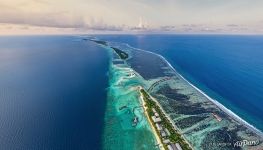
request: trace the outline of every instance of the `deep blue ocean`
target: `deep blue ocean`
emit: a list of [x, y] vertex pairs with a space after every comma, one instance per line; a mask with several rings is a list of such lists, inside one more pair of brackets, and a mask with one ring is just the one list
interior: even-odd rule
[[92, 43], [85, 42], [73, 36], [20, 36], [16, 37], [0, 37], [0, 150], [85, 150], [89, 149], [94, 150], [101, 149], [101, 137], [103, 130], [103, 122], [108, 82], [107, 74], [109, 66], [109, 61], [108, 52]]
[[102, 39], [111, 41], [127, 43], [134, 47], [150, 51], [160, 54], [166, 58], [176, 70], [188, 80], [211, 97], [219, 102], [248, 122], [262, 131], [263, 131], [263, 36], [241, 35], [109, 35], [105, 36], [98, 36]]
[[[0, 150], [64, 150], [101, 149], [101, 141], [103, 130], [103, 121], [105, 109], [108, 80], [109, 57], [107, 51], [93, 43], [80, 40], [78, 37], [70, 36], [1, 36], [0, 41]], [[205, 35], [105, 35], [95, 35], [104, 40], [127, 43], [134, 47], [151, 51], [162, 55], [171, 63], [174, 68], [188, 80], [210, 96], [218, 101], [247, 121], [263, 131], [263, 36]]]

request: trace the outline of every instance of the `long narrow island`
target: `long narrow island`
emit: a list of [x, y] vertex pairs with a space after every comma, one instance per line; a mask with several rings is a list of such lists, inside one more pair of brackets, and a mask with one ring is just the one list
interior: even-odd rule
[[[206, 150], [212, 150], [253, 149], [257, 150], [263, 148], [263, 136], [261, 132], [246, 123], [198, 89], [186, 80], [160, 55], [131, 47], [127, 44], [91, 39], [90, 41], [94, 42], [108, 50], [112, 58], [110, 65], [108, 96], [105, 117], [104, 142], [105, 149], [149, 149], [153, 150], [157, 149], [174, 150], [180, 149], [187, 150], [191, 149]], [[241, 143], [248, 140], [251, 143], [245, 145]]]
[[146, 112], [149, 118], [149, 120], [153, 126], [157, 134], [159, 139], [161, 140], [161, 143], [164, 148], [164, 149], [171, 150], [190, 150], [193, 148], [190, 148], [189, 144], [183, 139], [181, 135], [176, 129], [170, 121], [165, 114], [161, 109], [159, 105], [153, 99], [145, 90], [141, 88], [140, 91], [141, 94], [145, 105]]

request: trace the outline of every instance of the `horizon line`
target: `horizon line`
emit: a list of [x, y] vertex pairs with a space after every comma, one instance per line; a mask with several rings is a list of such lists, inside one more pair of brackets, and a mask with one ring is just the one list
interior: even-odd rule
[[34, 33], [16, 34], [0, 34], [0, 38], [2, 36], [55, 36], [70, 35], [80, 36], [97, 35], [242, 35], [247, 36], [245, 35], [258, 36], [263, 36], [263, 33], [169, 33], [163, 32], [165, 33]]

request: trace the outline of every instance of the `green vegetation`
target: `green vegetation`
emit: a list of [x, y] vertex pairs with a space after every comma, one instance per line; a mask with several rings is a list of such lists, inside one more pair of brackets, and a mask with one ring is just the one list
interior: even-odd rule
[[96, 40], [92, 39], [89, 41], [92, 41], [102, 45], [107, 46], [107, 42], [106, 41]]
[[[124, 60], [128, 58], [128, 54], [125, 52], [117, 48], [113, 47], [111, 47], [118, 55], [120, 58]], [[98, 44], [105, 45], [103, 46], [108, 46], [106, 41], [104, 41], [92, 39], [89, 40], [92, 41]], [[82, 39], [85, 40], [87, 39]]]
[[[160, 124], [165, 128], [167, 128], [167, 130], [172, 134], [167, 138], [169, 139], [171, 143], [179, 143], [181, 146], [183, 150], [191, 150], [188, 143], [187, 143], [173, 126], [172, 124], [162, 111], [156, 102], [152, 100], [148, 93], [143, 89], [140, 90], [140, 91], [143, 96], [143, 100], [145, 101], [145, 104], [147, 108], [147, 112], [149, 116], [152, 116], [154, 115], [154, 112], [152, 110], [153, 107], [159, 115], [162, 121]], [[166, 144], [163, 143], [165, 149], [168, 149]], [[158, 136], [162, 139], [160, 134], [158, 131]], [[150, 119], [153, 123], [153, 121], [150, 117]], [[156, 131], [157, 131], [156, 127], [154, 126]]]
[[123, 60], [128, 58], [128, 54], [125, 52], [117, 48], [113, 47], [111, 47], [119, 56], [122, 60], [123, 58]]

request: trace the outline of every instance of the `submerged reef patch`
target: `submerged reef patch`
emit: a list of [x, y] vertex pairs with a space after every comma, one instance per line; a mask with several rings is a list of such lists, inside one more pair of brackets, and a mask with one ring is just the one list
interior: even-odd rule
[[[110, 129], [105, 129], [105, 138], [114, 138], [109, 140], [113, 140], [112, 144], [117, 141], [113, 141], [122, 137], [125, 141], [127, 137], [137, 135], [137, 131], [133, 132], [134, 129], [130, 123], [131, 123], [134, 114], [127, 110], [135, 107], [135, 101], [138, 100], [138, 96], [133, 92], [136, 85], [140, 85], [145, 89], [149, 89], [148, 91], [151, 96], [156, 99], [169, 118], [171, 119], [182, 135], [191, 145], [194, 149], [203, 150], [213, 150], [252, 149], [262, 149], [263, 145], [262, 143], [263, 139], [262, 134], [231, 113], [207, 96], [201, 91], [192, 85], [179, 74], [162, 56], [146, 51], [133, 48], [126, 44], [106, 41], [107, 45], [106, 48], [114, 47], [128, 54], [128, 59], [122, 64], [115, 63], [110, 76], [111, 82], [109, 103], [109, 107], [106, 113], [106, 124], [109, 122], [115, 122], [107, 126]], [[234, 147], [235, 143], [242, 140], [251, 141], [258, 141], [256, 145], [242, 144], [242, 146]], [[142, 138], [132, 139], [116, 144], [126, 146], [124, 143], [128, 141], [137, 145], [138, 143], [143, 144]], [[135, 127], [147, 131], [147, 122], [144, 126], [139, 124]], [[119, 107], [124, 105], [128, 105], [126, 110], [119, 110]], [[149, 127], [148, 130], [150, 139], [153, 139]], [[115, 112], [110, 115], [108, 111]], [[143, 117], [139, 117], [140, 121]]]

